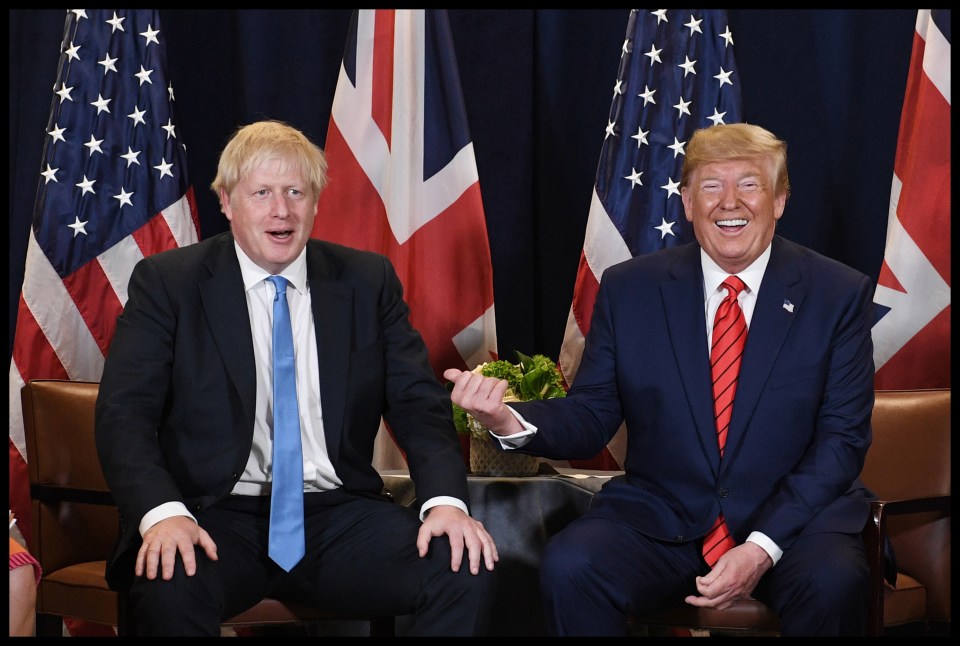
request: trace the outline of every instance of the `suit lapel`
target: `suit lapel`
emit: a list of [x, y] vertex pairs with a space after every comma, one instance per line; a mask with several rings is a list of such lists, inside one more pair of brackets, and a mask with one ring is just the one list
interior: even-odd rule
[[671, 344], [701, 447], [714, 472], [719, 469], [719, 453], [717, 449], [705, 324], [704, 309], [703, 281], [699, 258], [699, 245], [692, 244], [687, 246], [686, 254], [678, 258], [672, 269], [674, 281], [661, 285], [661, 293], [666, 314]]
[[796, 313], [802, 306], [806, 291], [798, 267], [796, 253], [775, 236], [769, 263], [762, 282], [748, 333], [727, 441], [726, 455], [733, 457], [743, 440], [747, 427], [779, 355], [780, 350], [795, 319]]
[[241, 272], [233, 244], [233, 237], [225, 233], [213, 246], [205, 264], [210, 272], [210, 278], [200, 281], [199, 288], [202, 307], [220, 356], [239, 396], [245, 418], [252, 430], [255, 416], [256, 388], [255, 363], [249, 317]]
[[317, 341], [320, 391], [325, 439], [331, 461], [336, 465], [343, 431], [350, 357], [353, 322], [353, 290], [339, 279], [340, 268], [322, 249], [318, 243], [311, 240], [308, 244], [307, 269]]

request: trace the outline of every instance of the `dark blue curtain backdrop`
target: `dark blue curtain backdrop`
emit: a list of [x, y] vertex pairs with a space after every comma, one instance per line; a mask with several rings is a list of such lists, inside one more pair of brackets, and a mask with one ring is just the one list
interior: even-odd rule
[[[596, 10], [449, 10], [479, 174], [493, 259], [499, 350], [505, 358], [516, 350], [558, 356], [581, 250], [594, 179], [627, 23], [628, 9]], [[787, 141], [793, 194], [778, 229], [784, 236], [877, 277], [882, 260], [895, 149], [917, 10], [863, 10], [729, 10], [746, 120], [764, 126]], [[237, 126], [266, 117], [288, 121], [323, 145], [350, 15], [350, 10], [169, 10], [161, 12], [179, 115], [178, 133], [188, 149], [189, 172], [197, 197], [204, 238], [228, 227], [209, 188], [221, 147]], [[11, 349], [30, 226], [66, 10], [10, 10], [9, 15], [10, 290], [8, 295]]]

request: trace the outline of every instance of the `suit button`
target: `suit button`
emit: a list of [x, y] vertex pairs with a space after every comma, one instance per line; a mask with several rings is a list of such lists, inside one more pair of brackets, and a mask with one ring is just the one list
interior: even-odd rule
[[722, 498], [726, 498], [728, 494], [728, 490], [725, 488], [721, 488], [717, 490], [717, 494], [722, 500]]
[[683, 542], [685, 537], [683, 536], [685, 535], [676, 535], [674, 538], [675, 541], [679, 542]]
[[235, 481], [239, 480], [240, 474], [238, 473], [233, 473], [231, 476], [231, 478]]

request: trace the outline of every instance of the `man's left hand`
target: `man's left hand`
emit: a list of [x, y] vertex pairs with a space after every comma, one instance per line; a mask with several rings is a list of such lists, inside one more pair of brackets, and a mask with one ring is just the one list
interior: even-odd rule
[[748, 598], [763, 575], [772, 565], [772, 558], [758, 545], [748, 541], [731, 549], [721, 556], [711, 571], [705, 576], [696, 578], [696, 586], [701, 596], [690, 595], [686, 597], [685, 602], [693, 606], [713, 608], [722, 610], [731, 607], [741, 600]]
[[427, 553], [431, 539], [446, 534], [449, 538], [451, 549], [451, 570], [459, 571], [466, 548], [471, 574], [479, 574], [481, 556], [487, 570], [492, 571], [499, 558], [496, 546], [492, 537], [486, 530], [481, 522], [472, 518], [461, 510], [451, 505], [440, 505], [430, 509], [421, 526], [417, 540], [419, 555], [423, 558]]

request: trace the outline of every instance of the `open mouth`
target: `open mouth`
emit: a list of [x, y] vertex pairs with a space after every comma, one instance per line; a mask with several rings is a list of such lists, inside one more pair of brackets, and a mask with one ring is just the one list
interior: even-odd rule
[[746, 226], [748, 223], [747, 219], [737, 219], [721, 220], [716, 222], [716, 225], [722, 229], [731, 230], [737, 229]]
[[286, 239], [293, 235], [293, 230], [281, 230], [279, 231], [271, 231], [267, 234], [277, 239]]

